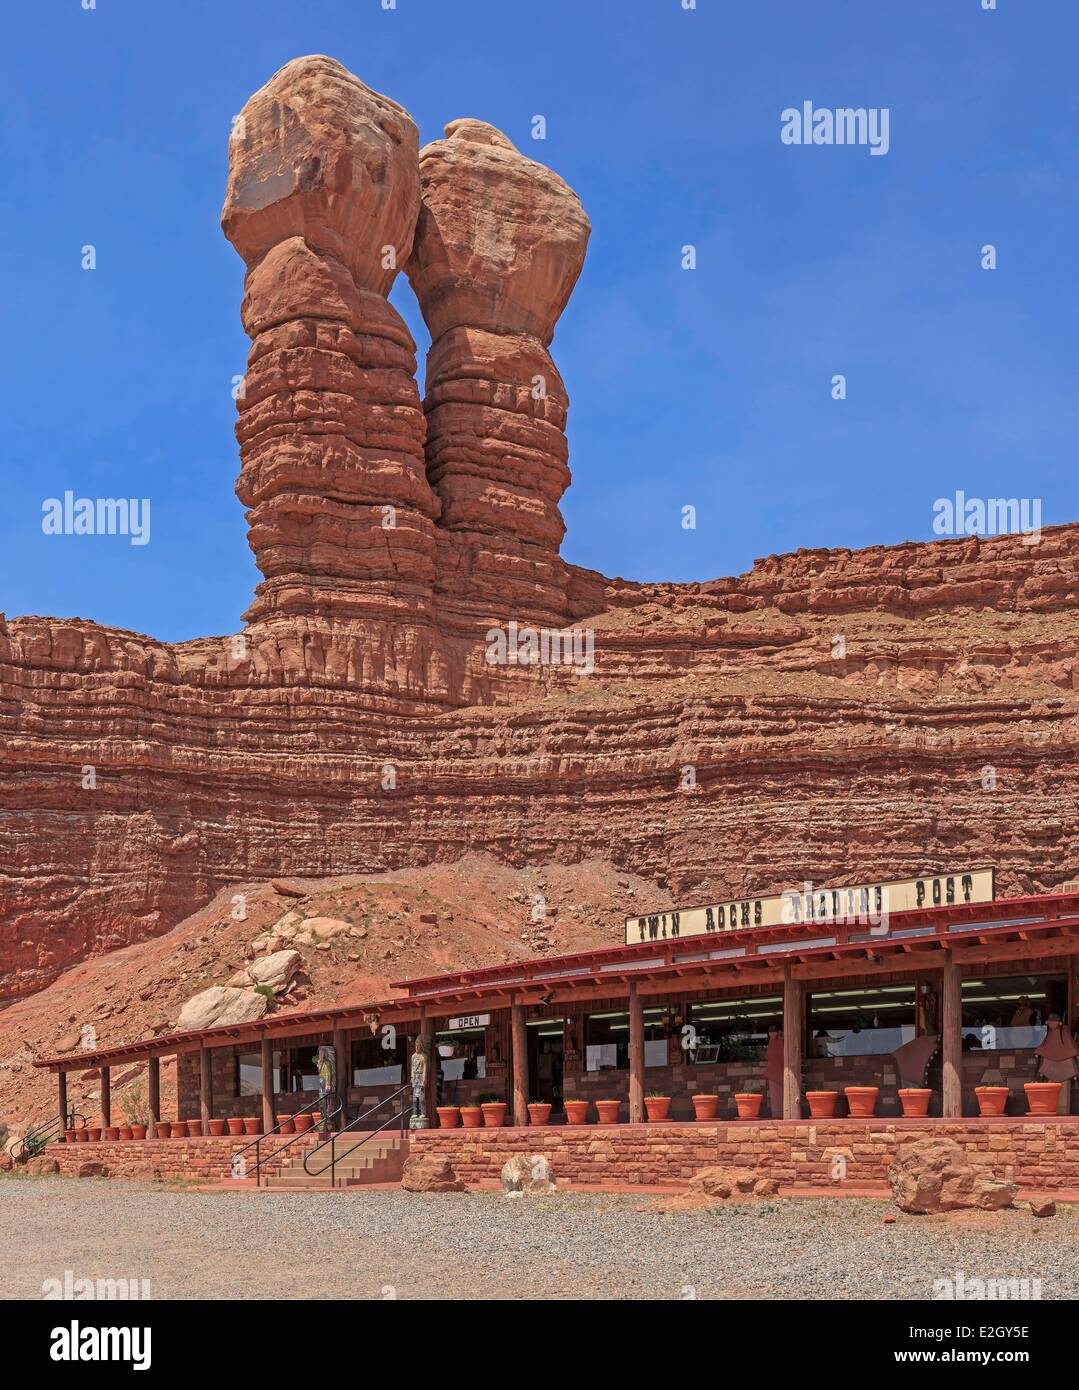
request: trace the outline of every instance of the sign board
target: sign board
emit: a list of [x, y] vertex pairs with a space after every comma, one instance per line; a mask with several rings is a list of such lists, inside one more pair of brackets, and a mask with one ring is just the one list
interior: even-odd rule
[[455, 1031], [489, 1026], [490, 1022], [490, 1014], [468, 1015], [449, 1019], [446, 1031]]
[[727, 900], [690, 908], [653, 912], [625, 919], [626, 944], [717, 934], [742, 928], [805, 924], [816, 928], [822, 924], [879, 926], [886, 924], [890, 914], [920, 908], [992, 901], [995, 895], [993, 868], [986, 868], [945, 873], [904, 880], [821, 888], [809, 883], [774, 896]]

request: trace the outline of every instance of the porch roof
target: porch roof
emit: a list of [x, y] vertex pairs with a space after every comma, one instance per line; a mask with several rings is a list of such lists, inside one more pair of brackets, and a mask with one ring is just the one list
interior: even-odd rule
[[105, 1049], [37, 1059], [33, 1066], [58, 1071], [80, 1070], [262, 1039], [363, 1023], [365, 1014], [404, 1021], [466, 1005], [505, 1006], [514, 998], [534, 1004], [558, 993], [560, 1003], [618, 992], [632, 980], [649, 980], [663, 992], [721, 982], [723, 988], [781, 980], [785, 969], [804, 979], [885, 969], [927, 969], [943, 949], [953, 949], [958, 960], [974, 963], [1066, 953], [1079, 948], [1079, 893], [1060, 893], [929, 908], [891, 914], [886, 933], [876, 934], [864, 925], [848, 926], [822, 921], [760, 928], [741, 928], [711, 935], [624, 945], [392, 983], [406, 994], [367, 1003], [267, 1016], [251, 1022], [161, 1035]]

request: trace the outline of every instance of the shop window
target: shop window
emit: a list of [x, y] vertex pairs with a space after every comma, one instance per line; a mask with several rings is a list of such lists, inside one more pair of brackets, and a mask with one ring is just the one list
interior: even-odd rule
[[289, 1051], [289, 1090], [293, 1092], [317, 1092], [319, 1088], [319, 1078], [317, 1066], [317, 1046], [292, 1048]]
[[486, 1026], [480, 1025], [436, 1033], [435, 1040], [441, 1079], [447, 1082], [478, 1080], [486, 1078]]
[[687, 1012], [692, 1031], [683, 1035], [688, 1043], [687, 1058], [692, 1064], [703, 1065], [722, 1062], [756, 1062], [762, 1060], [769, 1023], [782, 1027], [783, 1002], [781, 996], [726, 998], [693, 1003]]
[[[586, 1068], [588, 1072], [629, 1069], [629, 1012], [590, 1014], [585, 1020]], [[667, 1048], [667, 1021], [665, 1008], [644, 1009], [645, 1068], [666, 1066], [668, 1061]]]
[[[235, 1092], [236, 1096], [262, 1095], [262, 1068], [261, 1051], [236, 1053], [236, 1081]], [[281, 1092], [281, 1064], [282, 1052], [275, 1050], [273, 1054], [272, 1084], [275, 1093]]]
[[806, 1056], [820, 1058], [890, 1054], [916, 1036], [916, 988], [914, 984], [884, 984], [868, 988], [822, 991], [811, 994], [807, 1002], [807, 1017], [809, 1033]]
[[354, 1039], [351, 1044], [351, 1085], [355, 1087], [374, 1086], [390, 1086], [399, 1087], [404, 1084], [404, 1038], [397, 1037], [393, 1046], [388, 1048], [384, 1046], [387, 1036], [379, 1036]]
[[961, 1022], [964, 1051], [1030, 1050], [1045, 1038], [1047, 1017], [1056, 1012], [1063, 1020], [1067, 1015], [1067, 980], [1064, 974], [1005, 977], [965, 980], [961, 984], [962, 1011]]

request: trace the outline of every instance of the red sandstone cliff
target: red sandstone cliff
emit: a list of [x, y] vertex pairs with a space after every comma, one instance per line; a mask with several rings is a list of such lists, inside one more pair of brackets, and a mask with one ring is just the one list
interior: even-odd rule
[[[40, 989], [73, 962], [160, 934], [226, 887], [281, 874], [327, 876], [454, 861], [476, 850], [515, 866], [605, 859], [684, 899], [778, 890], [807, 878], [820, 883], [995, 862], [1001, 893], [1052, 888], [1079, 868], [1078, 526], [1052, 528], [1032, 547], [1017, 536], [797, 554], [760, 560], [748, 574], [697, 585], [637, 585], [575, 569], [559, 558], [567, 396], [546, 348], [583, 258], [588, 224], [572, 191], [481, 122], [455, 122], [421, 155], [409, 115], [324, 57], [290, 63], [248, 102], [234, 142], [223, 225], [248, 267], [242, 317], [253, 342], [237, 428], [251, 543], [264, 577], [242, 633], [173, 645], [77, 619], [0, 618], [0, 998]], [[487, 630], [568, 621], [594, 634], [594, 670], [488, 663]], [[408, 269], [435, 337], [421, 407], [410, 337], [385, 297], [397, 269]]]

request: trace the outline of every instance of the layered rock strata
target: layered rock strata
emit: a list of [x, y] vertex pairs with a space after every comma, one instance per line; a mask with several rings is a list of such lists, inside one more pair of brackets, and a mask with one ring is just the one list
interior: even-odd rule
[[482, 121], [462, 118], [446, 125], [445, 137], [420, 151], [421, 209], [408, 273], [432, 338], [426, 369], [427, 475], [441, 502], [441, 528], [452, 533], [452, 558], [441, 585], [451, 602], [485, 617], [562, 622], [566, 613], [566, 572], [558, 553], [565, 529], [558, 503], [570, 480], [565, 432], [568, 396], [548, 349], [556, 324], [580, 273], [590, 228], [578, 197], [556, 173], [522, 155], [504, 134]]

